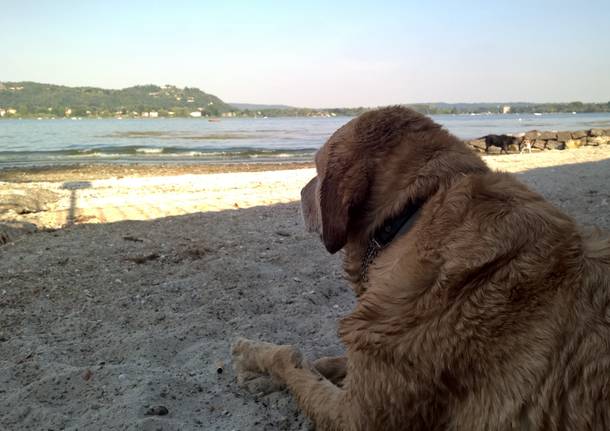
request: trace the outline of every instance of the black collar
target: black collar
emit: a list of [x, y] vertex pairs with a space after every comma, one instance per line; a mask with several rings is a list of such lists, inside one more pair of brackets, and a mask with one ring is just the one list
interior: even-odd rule
[[418, 217], [424, 202], [423, 200], [416, 200], [410, 204], [397, 216], [388, 220], [375, 232], [368, 245], [367, 250], [362, 262], [360, 280], [364, 282], [368, 281], [368, 268], [380, 251], [388, 245], [394, 238], [399, 237], [405, 234], [412, 228]]

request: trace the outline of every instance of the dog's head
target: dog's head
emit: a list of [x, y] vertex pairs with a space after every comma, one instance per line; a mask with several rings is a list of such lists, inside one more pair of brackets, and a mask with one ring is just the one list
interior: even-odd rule
[[302, 212], [307, 229], [320, 234], [323, 242], [329, 252], [334, 253], [343, 248], [351, 234], [368, 235], [387, 218], [395, 215], [413, 200], [427, 197], [436, 191], [443, 182], [453, 175], [474, 166], [485, 170], [484, 164], [461, 142], [427, 117], [407, 108], [391, 107], [367, 112], [349, 122], [337, 130], [315, 155], [317, 174], [301, 191]]

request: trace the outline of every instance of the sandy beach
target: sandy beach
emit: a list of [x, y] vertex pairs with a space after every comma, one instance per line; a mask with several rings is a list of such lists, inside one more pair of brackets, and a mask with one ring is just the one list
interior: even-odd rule
[[[69, 225], [83, 223], [107, 223], [128, 220], [147, 220], [199, 212], [218, 211], [286, 203], [299, 200], [301, 187], [316, 173], [312, 163], [293, 164], [277, 164], [162, 166], [132, 165], [114, 165], [68, 167], [22, 170], [15, 169], [0, 171], [0, 201], [10, 204], [19, 196], [34, 198], [41, 194], [38, 205], [45, 210], [33, 211], [31, 201], [25, 209], [18, 205], [0, 214], [0, 222], [17, 220], [34, 224], [39, 228], [59, 228]], [[540, 153], [482, 157], [493, 169], [516, 173], [538, 168], [551, 168], [559, 165], [590, 163], [608, 158], [610, 151], [607, 146], [585, 148], [575, 151], [551, 151]]]
[[[300, 189], [315, 173], [311, 164], [303, 165], [253, 165], [247, 168], [115, 166], [0, 171], [0, 223], [28, 225], [37, 233], [19, 235], [11, 233], [0, 247], [0, 429], [13, 430], [306, 430], [311, 428], [286, 391], [250, 394], [236, 385], [230, 363], [230, 343], [238, 336], [296, 344], [308, 358], [342, 353], [336, 334], [336, 321], [350, 310], [355, 299], [341, 276], [340, 256], [329, 256], [317, 238], [303, 232], [299, 210]], [[584, 225], [610, 229], [610, 146], [600, 146], [571, 150], [483, 157], [492, 168], [512, 173]]]

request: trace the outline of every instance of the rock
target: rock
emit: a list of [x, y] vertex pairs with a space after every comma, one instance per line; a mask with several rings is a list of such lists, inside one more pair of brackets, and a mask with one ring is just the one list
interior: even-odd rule
[[524, 134], [524, 139], [530, 140], [531, 141], [535, 140], [539, 138], [540, 134], [541, 133], [536, 130], [531, 130], [533, 131], [529, 131]]
[[574, 139], [578, 139], [585, 138], [587, 135], [587, 131], [583, 130], [578, 130], [580, 131], [575, 131], [571, 132], [572, 138]]
[[9, 221], [0, 223], [0, 245], [2, 245], [12, 241], [23, 235], [33, 233], [37, 231], [37, 226], [31, 223], [19, 222], [7, 222]]
[[562, 142], [566, 142], [571, 139], [572, 139], [572, 135], [571, 132], [567, 131], [568, 132], [564, 131], [565, 132], [558, 132], [557, 135], [557, 141]]
[[610, 136], [596, 136], [594, 137], [588, 137], [587, 140], [587, 145], [590, 145], [595, 146], [607, 144], [610, 140]]
[[588, 134], [592, 137], [602, 136], [605, 135], [605, 131], [602, 129], [591, 129]]
[[596, 146], [600, 145], [600, 142], [594, 137], [586, 137], [588, 138], [583, 138], [583, 142], [584, 141], [586, 146]]
[[540, 150], [544, 150], [546, 145], [546, 143], [544, 140], [538, 139], [533, 142], [532, 147]]
[[545, 140], [556, 140], [557, 138], [557, 134], [556, 132], [546, 131], [542, 131], [539, 136], [538, 139]]
[[518, 153], [519, 151], [519, 145], [517, 144], [510, 144], [508, 147], [508, 151]]
[[88, 381], [92, 378], [93, 374], [93, 372], [88, 368], [87, 368], [82, 375], [83, 380]]
[[28, 190], [27, 194], [18, 194], [12, 193], [0, 194], [0, 214], [6, 212], [12, 211], [18, 214], [25, 214], [39, 212], [48, 210], [52, 204], [56, 203], [59, 199], [59, 194], [45, 189], [34, 189]]
[[468, 142], [468, 145], [472, 147], [475, 151], [481, 152], [485, 152], [486, 148], [486, 144], [484, 139], [476, 139], [478, 140], [473, 140]]
[[43, 207], [34, 199], [26, 195], [14, 194], [4, 194], [0, 196], [0, 213], [5, 213], [11, 211], [18, 214], [27, 214], [42, 211]]
[[487, 153], [490, 154], [500, 154], [502, 150], [501, 148], [495, 146], [491, 146], [487, 148]]
[[582, 144], [582, 143], [580, 139], [571, 139], [565, 142], [565, 148], [568, 149], [575, 149], [579, 148]]
[[151, 254], [132, 256], [127, 257], [124, 259], [137, 264], [143, 264], [150, 261], [155, 260], [160, 258], [160, 255], [157, 253], [149, 253]]
[[546, 147], [547, 149], [556, 150], [563, 150], [565, 147], [565, 143], [554, 140], [549, 140], [548, 142], [547, 140]]

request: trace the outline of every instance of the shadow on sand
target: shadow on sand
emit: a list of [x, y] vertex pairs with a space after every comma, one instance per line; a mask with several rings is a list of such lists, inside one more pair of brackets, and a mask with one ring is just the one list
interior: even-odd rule
[[66, 182], [62, 184], [61, 189], [70, 190], [70, 202], [68, 212], [66, 218], [66, 227], [76, 224], [76, 216], [78, 207], [77, 204], [77, 191], [89, 188], [93, 185], [87, 181], [74, 181], [72, 182]]

